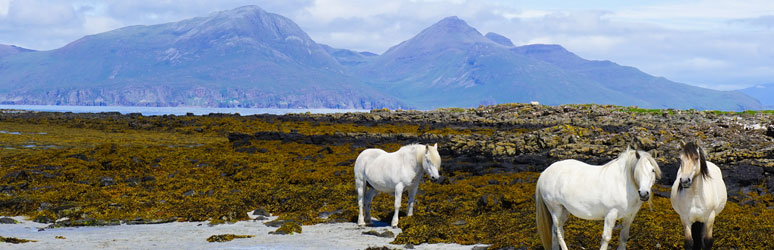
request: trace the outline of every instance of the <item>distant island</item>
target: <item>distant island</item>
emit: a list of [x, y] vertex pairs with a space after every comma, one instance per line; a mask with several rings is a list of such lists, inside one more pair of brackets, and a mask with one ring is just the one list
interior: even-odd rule
[[131, 26], [84, 37], [57, 49], [46, 51], [35, 51], [14, 46], [0, 45], [0, 104], [113, 106], [161, 106], [240, 107], [262, 108], [429, 109], [444, 107], [473, 107], [490, 104], [534, 101], [550, 105], [586, 103], [610, 104], [648, 108], [667, 108], [709, 110], [752, 110], [766, 108], [755, 93], [734, 91], [718, 91], [675, 82], [608, 61], [585, 60], [559, 45], [538, 44], [515, 46], [507, 37], [494, 33], [483, 35], [458, 17], [447, 17], [380, 55], [331, 47], [314, 41], [293, 21], [280, 15], [267, 12], [256, 6], [247, 6], [177, 22], [146, 26]]

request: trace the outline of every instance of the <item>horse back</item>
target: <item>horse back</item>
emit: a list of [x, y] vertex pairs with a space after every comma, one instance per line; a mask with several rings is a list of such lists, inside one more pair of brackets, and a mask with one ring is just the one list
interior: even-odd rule
[[552, 164], [542, 172], [539, 178], [545, 178], [543, 179], [552, 178], [568, 178], [574, 172], [580, 171], [581, 172], [590, 170], [588, 169], [593, 169], [594, 166], [575, 159], [567, 159], [565, 160], [558, 161]]
[[370, 149], [363, 150], [358, 156], [355, 162], [355, 166], [354, 167], [356, 172], [363, 171], [364, 171], [366, 166], [379, 156], [387, 154], [387, 152], [381, 149], [374, 148], [370, 148]]

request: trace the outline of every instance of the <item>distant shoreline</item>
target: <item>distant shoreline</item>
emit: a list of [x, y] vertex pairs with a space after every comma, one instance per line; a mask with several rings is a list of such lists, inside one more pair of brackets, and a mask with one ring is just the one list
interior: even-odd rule
[[185, 115], [189, 113], [196, 115], [204, 115], [213, 113], [249, 115], [262, 114], [272, 114], [279, 115], [293, 113], [337, 113], [360, 112], [367, 112], [370, 110], [358, 109], [341, 109], [319, 108], [302, 108], [294, 109], [272, 108], [226, 108], [204, 107], [155, 107], [133, 106], [82, 106], [60, 105], [0, 105], [0, 109], [36, 111], [43, 112], [61, 112], [84, 113], [117, 112], [122, 114], [139, 113], [146, 116], [157, 115]]

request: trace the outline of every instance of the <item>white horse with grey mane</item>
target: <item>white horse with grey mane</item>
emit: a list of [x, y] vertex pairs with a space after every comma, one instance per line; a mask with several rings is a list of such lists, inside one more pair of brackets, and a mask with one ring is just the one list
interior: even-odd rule
[[538, 233], [545, 249], [568, 249], [564, 239], [563, 226], [570, 214], [585, 220], [604, 220], [603, 235], [600, 249], [607, 249], [617, 219], [623, 219], [623, 227], [620, 233], [618, 250], [625, 249], [630, 227], [643, 201], [649, 201], [652, 195], [651, 187], [660, 176], [661, 172], [655, 160], [646, 151], [631, 150], [627, 148], [619, 157], [602, 166], [591, 165], [575, 160], [565, 160], [554, 163], [541, 173], [536, 185], [536, 217]]
[[380, 149], [367, 149], [361, 152], [357, 158], [354, 167], [355, 182], [358, 195], [358, 204], [359, 208], [358, 225], [363, 226], [371, 222], [370, 208], [373, 197], [379, 192], [389, 193], [395, 197], [394, 206], [395, 210], [391, 225], [397, 228], [402, 193], [407, 189], [409, 194], [407, 216], [412, 216], [415, 199], [419, 184], [423, 179], [424, 173], [428, 174], [432, 180], [439, 178], [439, 170], [441, 161], [436, 144], [433, 146], [414, 144], [401, 147], [398, 151], [389, 153]]

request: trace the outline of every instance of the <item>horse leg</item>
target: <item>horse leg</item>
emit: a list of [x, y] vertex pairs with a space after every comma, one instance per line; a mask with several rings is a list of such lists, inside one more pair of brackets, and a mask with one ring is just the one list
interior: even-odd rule
[[365, 226], [364, 213], [364, 199], [366, 184], [365, 186], [364, 180], [360, 179], [361, 178], [356, 178], [355, 182], [356, 184], [356, 189], [358, 196], [357, 200], [359, 209], [358, 220], [357, 224], [361, 227]]
[[618, 214], [617, 210], [613, 209], [613, 210], [609, 211], [607, 215], [605, 216], [604, 223], [602, 239], [600, 250], [607, 250], [609, 242], [612, 236], [612, 231], [615, 225], [615, 224]]
[[365, 220], [366, 224], [367, 224], [371, 223], [372, 219], [371, 212], [371, 207], [373, 199], [378, 193], [379, 192], [372, 187], [370, 188], [366, 187], [367, 190], [365, 196]]
[[693, 249], [694, 241], [693, 243], [693, 238], [691, 230], [692, 223], [689, 221], [683, 220], [685, 238], [684, 239], [684, 249], [689, 250]]
[[564, 235], [563, 224], [567, 221], [569, 212], [561, 206], [556, 206], [549, 209], [553, 223], [552, 230], [553, 237], [552, 238], [552, 249], [555, 250], [561, 249], [566, 250], [568, 249], [566, 244], [564, 240]]
[[629, 233], [630, 227], [633, 221], [636, 214], [628, 217], [624, 217], [622, 222], [623, 227], [620, 233], [618, 250], [625, 250], [626, 248], [626, 243], [629, 237]]
[[705, 234], [703, 238], [704, 248], [706, 250], [712, 249], [712, 247], [714, 240], [712, 235], [713, 231], [713, 226], [716, 214], [715, 211], [712, 211], [709, 216], [704, 226], [705, 226], [704, 230]]
[[413, 214], [413, 210], [415, 203], [415, 196], [417, 192], [418, 188], [418, 184], [414, 186], [409, 188], [409, 191], [408, 196], [409, 194], [408, 201], [407, 216], [412, 216]]
[[394, 212], [394, 216], [392, 220], [391, 226], [394, 228], [397, 228], [399, 219], [399, 211], [401, 204], [401, 198], [404, 187], [403, 184], [400, 183], [396, 185], [395, 190], [394, 196], [395, 196]]

